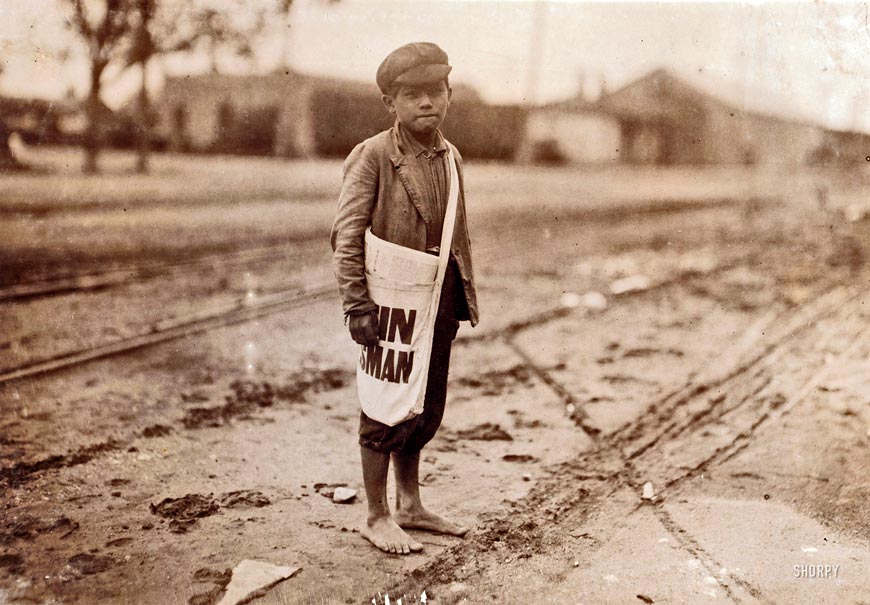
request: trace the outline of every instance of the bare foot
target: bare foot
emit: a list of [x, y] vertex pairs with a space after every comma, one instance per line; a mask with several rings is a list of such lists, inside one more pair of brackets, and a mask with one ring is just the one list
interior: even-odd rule
[[444, 518], [423, 508], [416, 509], [403, 509], [397, 510], [394, 516], [396, 521], [400, 527], [408, 529], [419, 529], [444, 534], [452, 535], [462, 537], [468, 532], [468, 528], [451, 522]]
[[408, 554], [414, 552], [419, 552], [423, 550], [423, 545], [416, 541], [403, 531], [392, 517], [381, 517], [373, 520], [369, 520], [367, 526], [360, 531], [361, 535], [379, 549], [387, 553], [400, 554]]

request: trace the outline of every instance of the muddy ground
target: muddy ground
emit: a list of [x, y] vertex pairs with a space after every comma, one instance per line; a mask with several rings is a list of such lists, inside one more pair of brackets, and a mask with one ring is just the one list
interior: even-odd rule
[[[870, 507], [867, 496], [870, 461], [870, 351], [868, 297], [870, 223], [843, 210], [868, 196], [863, 176], [816, 174], [802, 181], [735, 173], [728, 195], [716, 193], [723, 174], [662, 174], [674, 195], [624, 182], [631, 175], [582, 174], [470, 166], [468, 170], [472, 232], [483, 319], [474, 331], [463, 325], [453, 353], [447, 414], [442, 429], [424, 453], [421, 484], [425, 502], [475, 528], [465, 540], [414, 532], [426, 550], [406, 558], [378, 553], [357, 534], [365, 512], [355, 435], [358, 415], [352, 372], [356, 352], [346, 333], [335, 294], [323, 294], [299, 307], [155, 346], [0, 385], [0, 603], [216, 603], [234, 565], [247, 558], [303, 568], [259, 599], [263, 603], [365, 603], [402, 602], [474, 603], [870, 603]], [[202, 236], [196, 226], [219, 224], [212, 206], [192, 198], [173, 222], [175, 232], [199, 252], [278, 244], [280, 253], [267, 259], [160, 272], [104, 288], [2, 302], [4, 371], [123, 337], [284, 288], [323, 283], [331, 278], [323, 235], [329, 211], [315, 202], [330, 192], [316, 184], [301, 237], [275, 238], [274, 216], [292, 216], [293, 209], [269, 200], [270, 214], [245, 214], [245, 229], [217, 228]], [[56, 199], [29, 215], [15, 197], [15, 219], [30, 235], [3, 248], [21, 282], [30, 262], [39, 276], [123, 267], [124, 232], [142, 225], [117, 218], [108, 193], [84, 209], [58, 211]], [[135, 240], [154, 262], [176, 262], [183, 247], [177, 238], [164, 244], [143, 227]], [[68, 257], [51, 246], [51, 233], [82, 220], [82, 211], [91, 219], [58, 248], [91, 244]], [[838, 565], [837, 578], [799, 577], [795, 565]], [[336, 505], [330, 497], [342, 485], [360, 490], [354, 502]], [[607, 308], [585, 305], [584, 293], [603, 293]], [[613, 183], [597, 197], [588, 182]], [[640, 498], [648, 481], [655, 497]], [[141, 221], [158, 210], [141, 207]]]

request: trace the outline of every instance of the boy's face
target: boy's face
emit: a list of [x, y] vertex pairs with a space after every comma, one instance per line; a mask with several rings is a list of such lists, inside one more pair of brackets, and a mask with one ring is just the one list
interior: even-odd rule
[[439, 128], [445, 117], [451, 97], [452, 91], [444, 80], [434, 82], [415, 85], [402, 84], [394, 91], [394, 95], [383, 95], [383, 101], [389, 111], [413, 134], [419, 137], [429, 137]]

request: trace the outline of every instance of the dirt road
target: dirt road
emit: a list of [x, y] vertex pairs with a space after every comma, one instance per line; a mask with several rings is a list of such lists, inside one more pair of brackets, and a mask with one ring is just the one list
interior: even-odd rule
[[[484, 321], [478, 329], [461, 328], [454, 352], [445, 426], [424, 454], [422, 495], [428, 504], [475, 527], [465, 540], [420, 534], [425, 553], [402, 558], [378, 553], [357, 534], [365, 511], [355, 438], [357, 410], [351, 372], [355, 358], [334, 293], [315, 293], [300, 304], [63, 369], [6, 381], [1, 386], [0, 603], [215, 603], [231, 568], [246, 558], [303, 568], [257, 601], [265, 603], [347, 603], [420, 602], [521, 603], [862, 603], [870, 596], [870, 508], [866, 499], [870, 449], [867, 221], [847, 221], [837, 208], [817, 208], [811, 192], [798, 199], [770, 185], [763, 195], [666, 204], [657, 195], [594, 211], [559, 202], [539, 203], [532, 175], [522, 196], [506, 208], [490, 203], [471, 217]], [[8, 346], [1, 350], [4, 372], [234, 310], [252, 309], [279, 290], [302, 289], [329, 279], [328, 252], [319, 241], [280, 249], [264, 259], [214, 263], [67, 293], [6, 301], [2, 310]], [[488, 167], [469, 180], [484, 198], [504, 195], [504, 185]], [[342, 484], [361, 490], [352, 504], [335, 504], [329, 495]], [[603, 293], [607, 308], [589, 307], [582, 294]], [[649, 481], [653, 498], [640, 497]]]

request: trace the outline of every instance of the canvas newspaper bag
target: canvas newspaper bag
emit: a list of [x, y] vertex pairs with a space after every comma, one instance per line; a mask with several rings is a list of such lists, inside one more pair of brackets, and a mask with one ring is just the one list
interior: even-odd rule
[[434, 333], [435, 320], [440, 300], [441, 289], [449, 259], [459, 194], [458, 174], [452, 150], [448, 148], [450, 179], [447, 207], [445, 213], [439, 256], [400, 246], [376, 237], [369, 228], [365, 234], [365, 270], [369, 297], [378, 305], [379, 343], [372, 346], [361, 345], [357, 376], [358, 394], [362, 409], [368, 417], [391, 427], [422, 413]]

